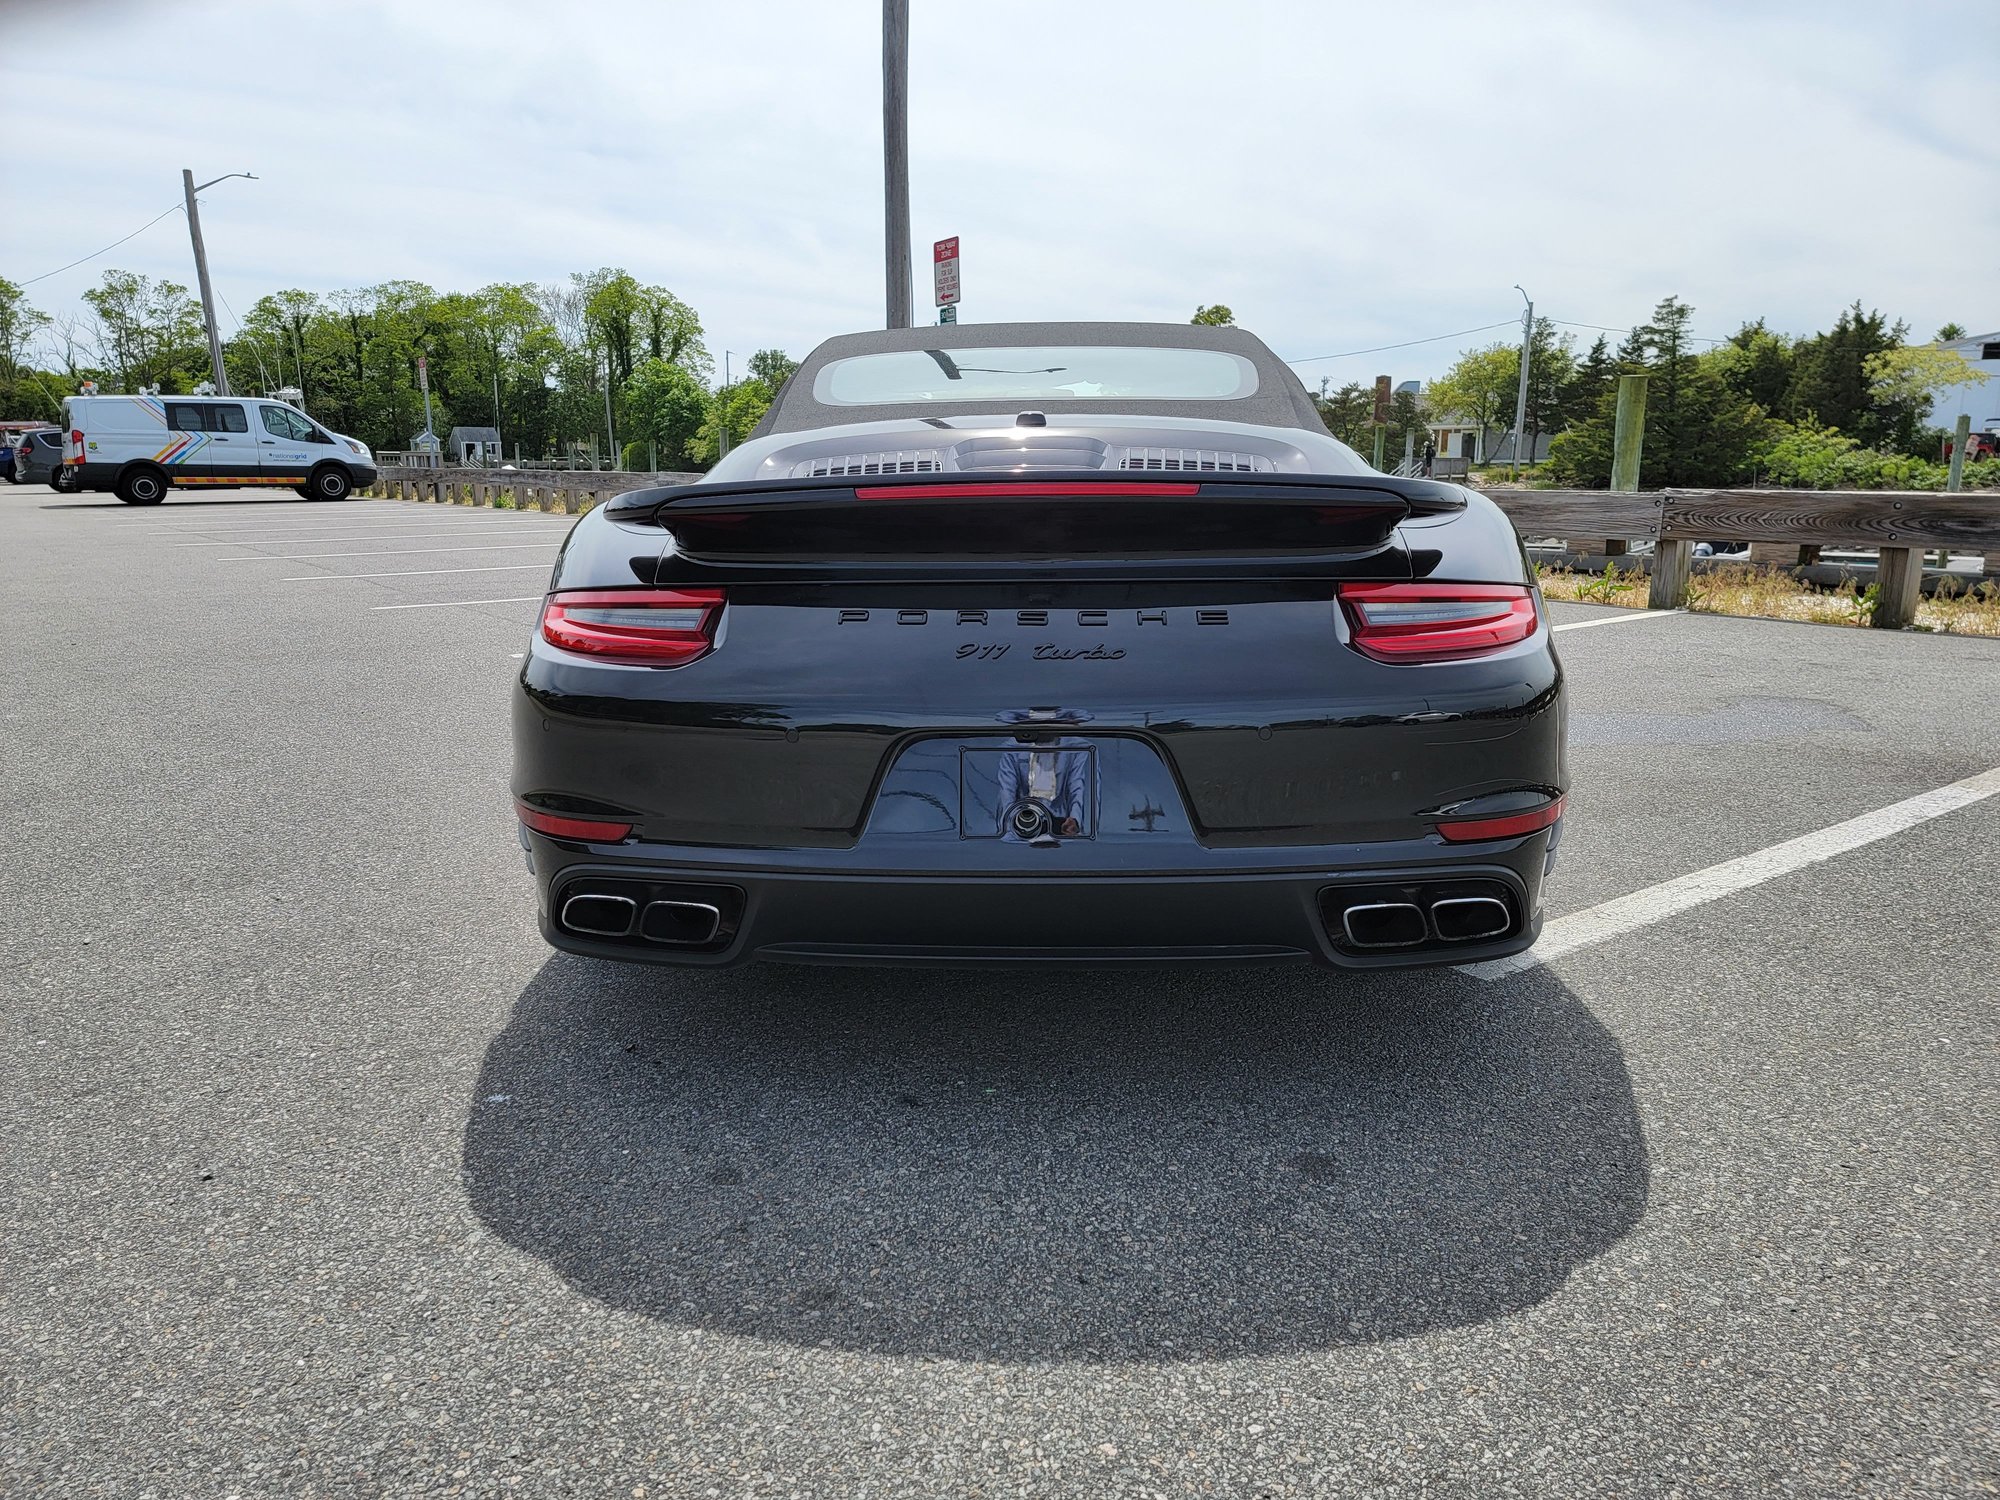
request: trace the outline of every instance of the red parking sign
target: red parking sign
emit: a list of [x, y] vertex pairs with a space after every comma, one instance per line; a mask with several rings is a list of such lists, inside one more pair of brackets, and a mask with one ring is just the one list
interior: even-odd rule
[[959, 258], [959, 241], [957, 235], [934, 242], [934, 282], [935, 304], [941, 307], [958, 303], [960, 297]]

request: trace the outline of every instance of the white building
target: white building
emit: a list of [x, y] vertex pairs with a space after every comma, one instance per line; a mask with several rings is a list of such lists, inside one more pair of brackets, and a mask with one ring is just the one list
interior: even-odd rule
[[1989, 377], [1984, 383], [1969, 383], [1942, 389], [1934, 394], [1931, 407], [1930, 425], [1952, 431], [1959, 415], [1970, 414], [1972, 431], [2000, 430], [2000, 330], [1944, 343], [1939, 347], [1961, 354], [1973, 368]]

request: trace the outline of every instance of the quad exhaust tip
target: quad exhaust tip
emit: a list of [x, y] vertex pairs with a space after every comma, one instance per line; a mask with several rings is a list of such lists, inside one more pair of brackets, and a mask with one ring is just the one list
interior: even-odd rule
[[588, 936], [615, 939], [637, 936], [647, 942], [680, 946], [702, 946], [715, 940], [725, 919], [721, 907], [707, 902], [663, 899], [651, 901], [641, 909], [635, 898], [615, 894], [587, 893], [569, 897], [562, 905], [558, 921], [565, 930]]
[[1430, 909], [1432, 923], [1439, 939], [1446, 942], [1461, 942], [1498, 937], [1506, 933], [1513, 924], [1512, 912], [1504, 901], [1488, 896], [1469, 896], [1443, 899], [1433, 903]]
[[1344, 934], [1345, 946], [1357, 951], [1408, 950], [1498, 940], [1517, 930], [1514, 904], [1500, 894], [1466, 894], [1467, 883], [1441, 884], [1440, 889], [1454, 894], [1433, 894], [1420, 883], [1353, 891], [1345, 896], [1330, 891], [1324, 902], [1330, 924], [1337, 910], [1339, 933]]
[[1429, 934], [1422, 908], [1411, 902], [1381, 902], [1349, 906], [1342, 912], [1342, 923], [1349, 941], [1356, 948], [1375, 949], [1411, 947], [1423, 942]]
[[570, 897], [563, 905], [560, 916], [561, 925], [569, 930], [589, 935], [615, 938], [625, 936], [631, 931], [637, 911], [637, 902], [629, 897], [599, 894], [584, 894]]

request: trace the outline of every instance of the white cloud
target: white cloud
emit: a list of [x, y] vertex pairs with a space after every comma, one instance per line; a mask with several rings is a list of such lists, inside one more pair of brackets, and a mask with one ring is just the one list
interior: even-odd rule
[[[1711, 334], [1758, 315], [1797, 332], [1824, 325], [1856, 296], [1928, 330], [1949, 318], [1991, 327], [2000, 224], [1988, 166], [1994, 142], [1976, 5], [1336, 6], [1295, 3], [915, 3], [911, 121], [920, 306], [929, 304], [924, 248], [935, 235], [962, 235], [968, 320], [1038, 317], [1182, 318], [1218, 299], [1288, 356], [1396, 342], [1512, 317], [1519, 280], [1551, 317], [1624, 326], [1678, 292]], [[60, 56], [60, 68], [11, 67], [0, 123], [16, 168], [46, 172], [46, 187], [9, 192], [0, 273], [19, 281], [114, 239], [175, 200], [180, 170], [258, 172], [207, 193], [203, 217], [220, 291], [237, 310], [284, 285], [325, 290], [404, 276], [458, 289], [620, 264], [695, 304], [717, 348], [805, 347], [880, 318], [879, 36], [871, 2], [751, 4], [104, 5], [7, 10], [0, 39], [8, 57]], [[38, 306], [65, 310], [108, 264], [191, 282], [184, 228], [176, 215], [104, 259], [31, 288]], [[1338, 379], [1434, 373], [1454, 344], [1307, 367]]]

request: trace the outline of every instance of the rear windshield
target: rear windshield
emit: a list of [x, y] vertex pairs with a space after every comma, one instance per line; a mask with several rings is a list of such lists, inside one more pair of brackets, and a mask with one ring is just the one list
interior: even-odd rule
[[1138, 347], [1000, 347], [994, 348], [884, 352], [831, 361], [816, 376], [813, 395], [820, 404], [846, 406], [896, 405], [928, 402], [1129, 399], [1152, 400], [1225, 400], [1246, 397], [1257, 389], [1256, 369], [1247, 358], [1216, 350]]

